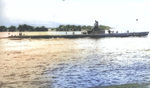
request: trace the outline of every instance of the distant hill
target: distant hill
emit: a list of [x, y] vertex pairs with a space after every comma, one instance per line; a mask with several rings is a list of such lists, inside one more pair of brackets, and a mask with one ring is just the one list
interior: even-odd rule
[[16, 21], [9, 21], [5, 22], [2, 24], [0, 25], [5, 25], [6, 27], [10, 27], [12, 25], [18, 27], [18, 25], [23, 24], [31, 25], [32, 26], [37, 27], [44, 26], [48, 28], [54, 28], [60, 26], [58, 25], [62, 25], [63, 24], [51, 21], [41, 21], [37, 20], [31, 21], [22, 21], [18, 20], [20, 21], [14, 20]]
[[[24, 20], [10, 19], [3, 19], [3, 21], [1, 21], [0, 26], [4, 25], [5, 26], [7, 27], [14, 26], [18, 27], [18, 25], [26, 24], [31, 26], [38, 27], [45, 26], [47, 28], [55, 28], [60, 26], [61, 25], [75, 25], [86, 26], [83, 24], [69, 23], [62, 23], [50, 21], [46, 21], [36, 20], [29, 20], [31, 21]], [[85, 25], [88, 26], [90, 25]]]

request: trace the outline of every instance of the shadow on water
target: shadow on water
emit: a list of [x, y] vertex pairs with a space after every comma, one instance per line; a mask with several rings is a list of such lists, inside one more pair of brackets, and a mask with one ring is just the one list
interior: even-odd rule
[[22, 40], [22, 38], [10, 38], [10, 40]]

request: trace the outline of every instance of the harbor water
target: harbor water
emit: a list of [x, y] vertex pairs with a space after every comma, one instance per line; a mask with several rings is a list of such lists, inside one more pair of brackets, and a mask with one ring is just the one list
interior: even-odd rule
[[45, 38], [37, 39], [29, 39], [31, 38], [23, 39], [10, 39], [6, 38], [0, 39], [0, 88], [9, 88], [7, 87], [14, 88], [85, 88], [99, 86], [103, 86], [118, 85], [125, 84], [140, 83], [138, 84], [146, 83], [150, 83], [150, 36], [144, 37], [136, 37], [114, 38], [88, 38], [90, 37], [82, 38], [55, 38], [43, 39]]

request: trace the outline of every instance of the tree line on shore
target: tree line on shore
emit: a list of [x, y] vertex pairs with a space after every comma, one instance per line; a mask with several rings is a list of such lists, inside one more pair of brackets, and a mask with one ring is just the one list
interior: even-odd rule
[[[95, 27], [94, 26], [90, 26], [82, 25], [84, 26], [78, 25], [60, 25], [60, 26], [52, 30], [61, 31], [78, 31], [87, 30], [85, 31], [89, 30], [91, 30]], [[103, 25], [99, 25], [98, 28], [102, 30], [107, 30], [111, 29], [111, 27]]]
[[22, 25], [17, 26], [19, 27], [13, 26], [8, 27], [4, 26], [0, 26], [0, 30], [1, 32], [8, 31], [14, 32], [17, 31], [48, 31], [48, 28], [44, 27], [46, 26], [36, 27], [25, 24]]
[[[46, 26], [36, 27], [25, 24], [21, 25], [17, 26], [19, 27], [13, 26], [8, 27], [4, 26], [0, 26], [0, 32], [11, 31], [11, 32], [20, 31], [48, 31], [48, 28], [44, 27]], [[82, 25], [84, 26], [78, 25], [59, 25], [59, 27], [53, 28], [51, 28], [51, 30], [58, 31], [78, 31], [87, 30], [91, 30], [95, 27], [92, 26], [90, 26]], [[99, 28], [102, 30], [107, 30], [111, 29], [111, 27], [103, 25], [99, 25]]]

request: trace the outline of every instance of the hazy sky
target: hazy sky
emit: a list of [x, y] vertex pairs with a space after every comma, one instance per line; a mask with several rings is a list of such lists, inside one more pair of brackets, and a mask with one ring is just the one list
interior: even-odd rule
[[[149, 30], [150, 26], [150, 0], [64, 0], [66, 1], [60, 0], [0, 0], [0, 20], [0, 24], [7, 24], [7, 22], [16, 22], [16, 23], [21, 21], [24, 22], [31, 22], [31, 23], [36, 21], [39, 22], [50, 21], [67, 24], [71, 23], [72, 24], [78, 24], [93, 25], [95, 20], [99, 21], [99, 24], [107, 25], [113, 27], [117, 29], [125, 29], [123, 30], [132, 29], [137, 29], [137, 28], [141, 30]], [[138, 19], [138, 21], [135, 20]]]

